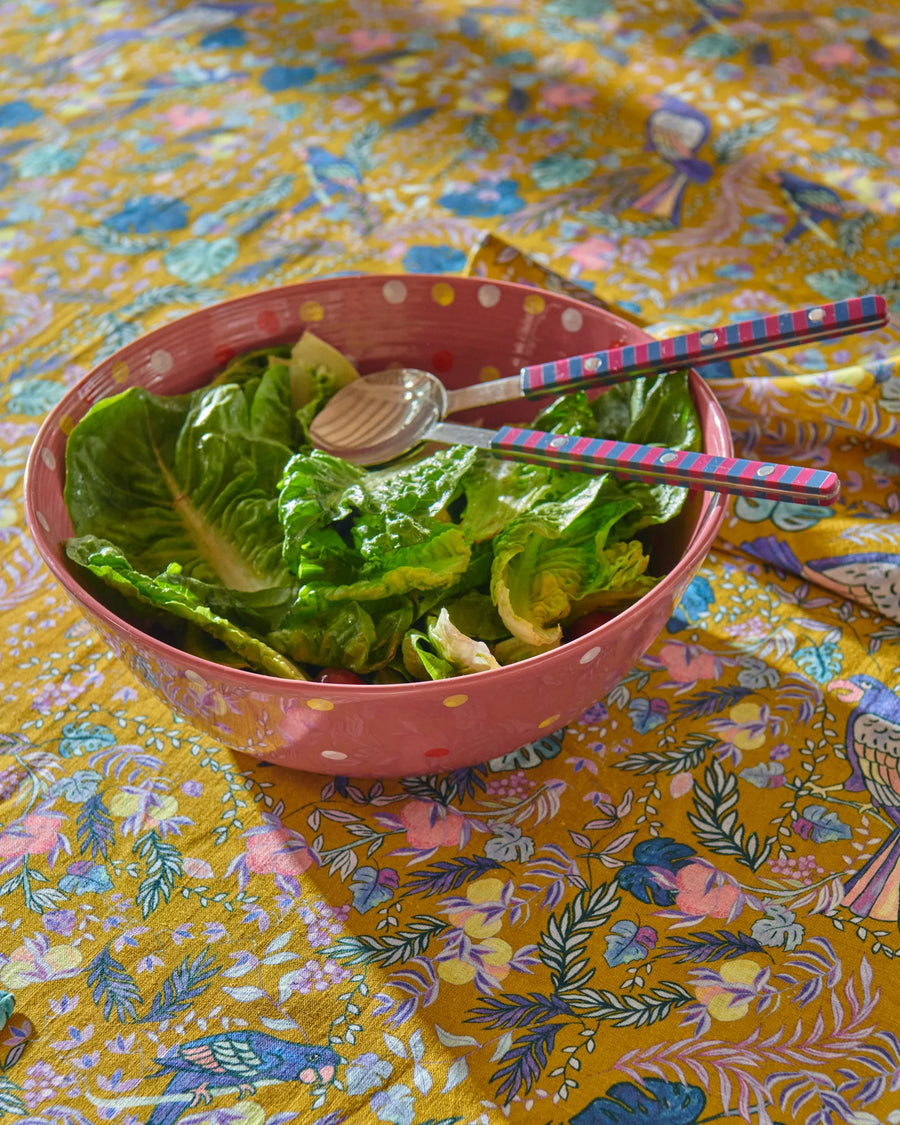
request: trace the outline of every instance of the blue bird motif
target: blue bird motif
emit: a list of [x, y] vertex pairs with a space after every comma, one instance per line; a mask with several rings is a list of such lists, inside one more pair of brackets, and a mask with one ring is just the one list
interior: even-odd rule
[[780, 238], [770, 253], [769, 258], [773, 257], [808, 231], [829, 245], [836, 248], [837, 243], [820, 225], [827, 220], [835, 222], [843, 216], [843, 203], [838, 193], [828, 187], [802, 178], [788, 171], [778, 170], [768, 176], [783, 191], [797, 220]]
[[315, 1083], [331, 1081], [341, 1058], [329, 1047], [311, 1046], [282, 1039], [268, 1033], [254, 1030], [243, 1030], [216, 1034], [181, 1043], [166, 1054], [154, 1060], [161, 1069], [151, 1077], [172, 1076], [146, 1125], [174, 1125], [186, 1109], [213, 1102], [217, 1086], [228, 1090], [238, 1086], [239, 1097], [252, 1095], [260, 1081]]
[[896, 826], [865, 866], [846, 883], [843, 904], [857, 916], [895, 922], [900, 927], [900, 697], [875, 677], [864, 675], [853, 675], [845, 679], [833, 680], [828, 687], [842, 700], [857, 704], [847, 719], [845, 742], [852, 773], [842, 786], [849, 791], [867, 791], [874, 806], [892, 821]]
[[742, 542], [742, 549], [778, 569], [793, 573], [846, 598], [852, 598], [868, 608], [893, 621], [900, 622], [900, 553], [865, 551], [820, 558], [801, 562], [788, 544], [772, 535]]
[[291, 208], [293, 213], [299, 213], [317, 204], [327, 206], [332, 203], [334, 196], [357, 194], [363, 180], [362, 171], [356, 163], [345, 156], [335, 155], [319, 145], [303, 145], [298, 154], [302, 160], [313, 189], [311, 193]]
[[805, 565], [805, 576], [832, 590], [845, 596], [849, 595], [869, 608], [893, 621], [900, 622], [900, 554], [883, 552], [859, 552], [809, 561]]
[[654, 96], [651, 100], [652, 110], [646, 122], [647, 143], [644, 150], [654, 151], [674, 169], [666, 178], [649, 189], [630, 205], [633, 209], [672, 221], [675, 225], [679, 224], [684, 193], [689, 183], [705, 184], [712, 175], [712, 165], [696, 156], [711, 134], [711, 122], [705, 114], [677, 98], [669, 96]]
[[688, 34], [694, 35], [709, 27], [719, 28], [723, 21], [739, 19], [743, 15], [744, 7], [742, 0], [694, 0], [695, 5], [701, 13], [700, 17], [688, 30]]

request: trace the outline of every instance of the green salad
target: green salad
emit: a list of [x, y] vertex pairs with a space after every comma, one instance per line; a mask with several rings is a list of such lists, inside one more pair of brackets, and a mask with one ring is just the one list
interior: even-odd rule
[[[360, 679], [383, 683], [447, 678], [496, 668], [557, 647], [577, 620], [598, 610], [617, 611], [654, 586], [642, 531], [672, 519], [682, 509], [685, 489], [499, 460], [482, 451], [459, 445], [369, 471], [312, 448], [307, 432], [313, 416], [356, 371], [339, 353], [307, 331], [294, 347], [273, 347], [236, 358], [207, 386], [178, 396], [157, 396], [137, 386], [94, 404], [67, 441], [65, 498], [75, 534], [66, 549], [87, 583], [113, 610], [167, 641], [207, 659], [290, 679]], [[536, 416], [534, 429], [698, 449], [701, 431], [684, 373], [630, 381], [589, 400], [583, 391], [560, 396]]]

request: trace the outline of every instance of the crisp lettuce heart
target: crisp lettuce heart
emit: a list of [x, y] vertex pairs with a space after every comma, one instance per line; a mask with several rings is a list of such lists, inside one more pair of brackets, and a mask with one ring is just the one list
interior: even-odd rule
[[[625, 555], [615, 546], [607, 551], [608, 535], [619, 519], [632, 509], [628, 500], [607, 501], [602, 498], [602, 480], [598, 479], [594, 496], [582, 488], [562, 502], [547, 502], [512, 522], [495, 540], [491, 584], [491, 592], [501, 618], [512, 635], [535, 649], [553, 647], [562, 640], [561, 624], [572, 616], [572, 607], [600, 591], [631, 584], [644, 573], [648, 560], [637, 542]], [[648, 578], [644, 590], [654, 583]]]

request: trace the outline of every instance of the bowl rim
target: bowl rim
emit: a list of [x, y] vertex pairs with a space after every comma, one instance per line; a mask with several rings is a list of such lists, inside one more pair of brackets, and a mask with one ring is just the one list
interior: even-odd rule
[[[45, 565], [78, 609], [97, 618], [114, 633], [125, 634], [135, 649], [150, 648], [158, 657], [208, 679], [212, 668], [217, 679], [251, 690], [297, 693], [300, 698], [310, 690], [341, 696], [357, 694], [362, 687], [373, 698], [414, 692], [445, 695], [447, 680], [414, 681], [389, 684], [351, 684], [289, 679], [220, 664], [196, 656], [148, 634], [116, 615], [78, 583], [60, 559], [40, 521], [34, 498], [37, 462], [50, 434], [70, 410], [73, 399], [105, 368], [112, 368], [123, 354], [175, 324], [264, 297], [300, 290], [306, 292], [340, 283], [401, 281], [405, 284], [460, 283], [468, 287], [489, 284], [513, 293], [546, 295], [592, 315], [600, 316], [653, 339], [643, 328], [606, 309], [563, 293], [524, 283], [466, 275], [361, 272], [323, 277], [255, 291], [205, 305], [150, 329], [95, 364], [69, 388], [43, 419], [29, 451], [23, 478], [24, 509], [27, 529]], [[672, 586], [698, 567], [713, 545], [727, 509], [727, 498], [723, 493], [701, 492], [703, 506], [686, 549], [672, 569], [660, 579], [654, 587], [607, 622], [554, 648], [508, 665], [453, 678], [479, 684], [487, 675], [500, 687], [500, 675], [508, 679], [534, 667], [539, 660], [544, 668], [567, 661], [579, 649], [587, 650], [602, 642], [605, 634], [630, 623], [648, 603], [666, 598]], [[696, 370], [692, 367], [687, 371], [692, 395], [719, 416], [731, 452], [730, 430], [720, 403]]]

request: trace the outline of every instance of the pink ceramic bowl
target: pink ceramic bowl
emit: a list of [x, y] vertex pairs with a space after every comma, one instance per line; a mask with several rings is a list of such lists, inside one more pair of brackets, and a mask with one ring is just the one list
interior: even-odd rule
[[[356, 361], [362, 374], [399, 363], [435, 371], [451, 387], [517, 372], [521, 366], [648, 338], [640, 329], [586, 303], [519, 285], [475, 279], [417, 275], [344, 277], [299, 284], [231, 300], [189, 315], [143, 336], [97, 366], [51, 411], [32, 448], [26, 472], [26, 514], [32, 536], [51, 571], [107, 643], [152, 693], [199, 729], [233, 749], [273, 763], [315, 772], [355, 776], [397, 776], [439, 772], [486, 761], [543, 737], [576, 718], [624, 676], [660, 632], [715, 539], [725, 508], [721, 495], [694, 493], [678, 521], [666, 527], [655, 552], [654, 565], [669, 572], [651, 592], [610, 622], [550, 652], [504, 668], [450, 680], [389, 686], [325, 684], [282, 680], [219, 666], [172, 648], [116, 616], [84, 589], [64, 553], [64, 540], [73, 533], [63, 500], [65, 437], [93, 403], [128, 386], [143, 385], [162, 395], [186, 392], [210, 380], [232, 355], [268, 345], [295, 341], [307, 326]], [[721, 456], [733, 453], [728, 426], [719, 405], [699, 376], [690, 376], [702, 424], [704, 451]], [[536, 411], [534, 404], [524, 401], [481, 410], [479, 419], [458, 415], [459, 421], [526, 422]]]

